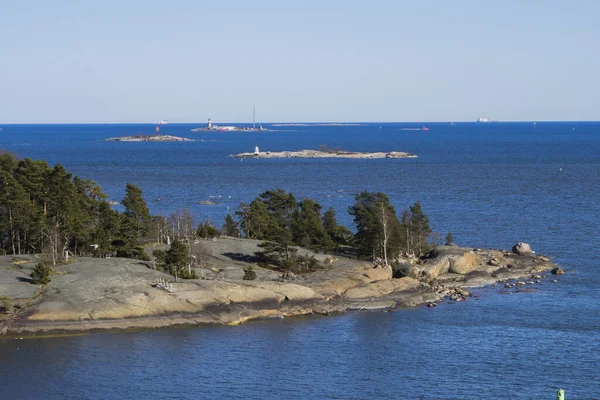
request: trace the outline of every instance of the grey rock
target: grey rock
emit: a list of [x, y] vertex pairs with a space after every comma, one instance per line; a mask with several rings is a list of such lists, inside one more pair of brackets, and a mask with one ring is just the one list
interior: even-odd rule
[[529, 244], [522, 242], [518, 242], [518, 243], [514, 245], [512, 249], [513, 253], [523, 256], [526, 256], [531, 255], [531, 249]]

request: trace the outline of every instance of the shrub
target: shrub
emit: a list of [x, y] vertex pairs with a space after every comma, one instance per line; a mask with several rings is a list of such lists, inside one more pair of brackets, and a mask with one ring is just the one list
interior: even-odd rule
[[178, 276], [183, 279], [199, 279], [199, 277], [194, 269], [189, 270], [184, 268], [185, 269], [180, 270]]
[[142, 247], [133, 247], [135, 248], [127, 249], [121, 249], [117, 250], [116, 255], [117, 257], [126, 258], [136, 259], [144, 261], [150, 261], [150, 257], [147, 255]]
[[13, 311], [13, 307], [12, 304], [7, 296], [4, 296], [0, 298], [0, 312], [4, 313], [8, 313]]
[[243, 280], [255, 280], [257, 276], [252, 266], [250, 266], [246, 269], [244, 269], [244, 273]]
[[38, 263], [30, 275], [34, 284], [46, 284], [50, 282], [50, 278], [51, 268], [46, 266], [44, 263]]

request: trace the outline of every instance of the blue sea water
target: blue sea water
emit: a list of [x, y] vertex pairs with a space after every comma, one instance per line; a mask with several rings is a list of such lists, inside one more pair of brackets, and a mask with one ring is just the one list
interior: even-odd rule
[[[497, 286], [477, 289], [480, 298], [430, 309], [418, 308], [391, 313], [361, 312], [335, 317], [302, 317], [279, 321], [254, 322], [238, 327], [217, 327], [41, 339], [0, 340], [0, 399], [155, 398], [327, 398], [350, 399], [400, 398], [417, 399], [552, 399], [557, 388], [565, 388], [568, 399], [600, 399], [600, 256], [597, 249], [600, 239], [600, 123], [587, 122], [477, 124], [473, 123], [371, 123], [354, 126], [270, 126], [266, 132], [190, 132], [197, 125], [171, 124], [161, 127], [161, 133], [203, 140], [189, 143], [138, 143], [104, 142], [103, 138], [155, 131], [153, 125], [2, 125], [0, 146], [19, 155], [61, 164], [79, 176], [99, 182], [112, 200], [122, 199], [126, 182], [141, 186], [153, 214], [165, 214], [187, 207], [199, 218], [221, 223], [224, 216], [265, 190], [280, 187], [337, 209], [339, 221], [352, 225], [346, 211], [357, 191], [385, 191], [399, 211], [420, 199], [434, 229], [443, 235], [451, 231], [458, 244], [476, 247], [510, 248], [517, 241], [529, 242], [535, 251], [549, 255], [568, 272], [555, 284], [545, 280], [536, 292], [507, 295]], [[316, 159], [239, 160], [228, 155], [255, 149], [276, 151], [317, 148], [322, 144], [354, 151], [408, 151], [420, 156], [415, 159], [336, 160]], [[204, 207], [197, 203], [210, 199], [218, 204]], [[429, 131], [412, 130], [427, 124]]]

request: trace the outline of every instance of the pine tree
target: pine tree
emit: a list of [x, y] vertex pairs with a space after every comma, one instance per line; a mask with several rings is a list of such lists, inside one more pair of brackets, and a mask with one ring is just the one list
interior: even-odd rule
[[130, 219], [137, 233], [138, 237], [142, 237], [148, 233], [152, 219], [146, 203], [142, 195], [142, 190], [133, 184], [127, 184], [125, 197], [122, 202], [122, 203], [125, 208], [125, 216]]
[[169, 250], [165, 252], [165, 262], [169, 269], [169, 272], [177, 278], [178, 276], [183, 277], [181, 272], [187, 267], [189, 268], [190, 259], [188, 246], [181, 242], [176, 240], [171, 245]]
[[30, 275], [34, 284], [39, 284], [44, 285], [50, 283], [50, 278], [51, 268], [44, 265], [44, 263], [38, 263]]
[[270, 227], [276, 223], [270, 213], [265, 203], [260, 199], [255, 199], [249, 204], [241, 204], [236, 213], [240, 218], [240, 227], [246, 238], [261, 240], [265, 239]]
[[359, 252], [363, 257], [382, 258], [384, 265], [389, 265], [389, 259], [395, 257], [399, 251], [399, 232], [400, 226], [393, 207], [389, 202], [389, 198], [383, 193], [373, 193], [364, 191], [355, 196], [355, 204], [349, 207], [349, 214], [354, 217], [354, 221], [357, 227], [356, 241]]
[[420, 201], [416, 201], [410, 208], [412, 224], [412, 235], [415, 240], [415, 254], [419, 256], [427, 251], [429, 247], [427, 240], [428, 235], [431, 233], [431, 229], [429, 225], [429, 219], [423, 212]]
[[332, 206], [323, 214], [323, 225], [327, 233], [333, 242], [338, 245], [349, 245], [353, 238], [354, 234], [348, 229], [342, 225], [338, 225], [335, 211]]
[[224, 235], [237, 238], [238, 236], [239, 238], [239, 232], [238, 225], [233, 218], [231, 214], [227, 214], [225, 218], [225, 223], [222, 228]]
[[293, 215], [290, 228], [292, 232], [292, 240], [296, 245], [317, 250], [328, 250], [335, 247], [324, 226], [321, 217], [321, 205], [310, 199], [303, 199], [300, 203], [299, 208]]
[[246, 269], [244, 269], [244, 273], [243, 280], [255, 280], [257, 276], [252, 266], [250, 266]]

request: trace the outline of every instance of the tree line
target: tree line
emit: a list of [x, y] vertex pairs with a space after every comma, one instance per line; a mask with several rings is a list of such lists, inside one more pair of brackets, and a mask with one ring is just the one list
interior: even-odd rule
[[337, 223], [335, 210], [330, 208], [322, 214], [322, 206], [313, 200], [305, 198], [298, 201], [292, 193], [288, 193], [281, 189], [274, 189], [262, 193], [250, 203], [241, 203], [236, 213], [239, 223], [234, 221], [231, 215], [227, 216], [226, 226], [239, 227], [242, 237], [261, 240], [262, 251], [255, 254], [264, 262], [274, 265], [284, 270], [311, 270], [318, 267], [316, 260], [297, 255], [297, 247], [326, 252], [338, 250], [343, 247], [353, 248], [359, 257], [380, 260], [386, 266], [402, 253], [413, 254], [418, 257], [428, 250], [429, 246], [428, 238], [431, 233], [428, 217], [424, 214], [420, 202], [416, 202], [398, 216], [388, 197], [382, 193], [363, 192], [356, 195], [354, 204], [349, 207], [348, 212], [353, 218], [356, 228], [356, 234]]
[[[74, 177], [60, 165], [51, 167], [44, 161], [35, 161], [30, 159], [18, 160], [9, 153], [2, 153], [0, 157], [0, 252], [7, 254], [21, 254], [40, 253], [47, 254], [54, 266], [69, 254], [85, 254], [99, 248], [125, 251], [129, 252], [136, 247], [140, 232], [140, 222], [144, 217], [138, 215], [127, 206], [124, 214], [113, 210], [107, 200], [107, 196], [95, 182]], [[128, 185], [128, 193], [137, 187]]]
[[[355, 233], [337, 222], [335, 210], [331, 207], [324, 211], [320, 204], [309, 198], [299, 199], [282, 189], [267, 190], [249, 203], [241, 203], [234, 215], [227, 214], [223, 226], [217, 227], [209, 221], [197, 223], [188, 209], [177, 211], [166, 217], [151, 215], [140, 188], [127, 183], [125, 196], [121, 203], [124, 207], [123, 213], [113, 209], [101, 187], [91, 180], [84, 180], [69, 173], [59, 164], [51, 167], [44, 161], [18, 160], [9, 153], [1, 153], [0, 158], [0, 254], [17, 254], [46, 253], [54, 266], [70, 255], [97, 255], [101, 252], [114, 252], [117, 256], [145, 259], [149, 258], [140, 246], [141, 239], [171, 245], [176, 241], [175, 250], [164, 262], [185, 265], [174, 261], [183, 250], [179, 244], [222, 235], [261, 240], [261, 251], [256, 254], [261, 262], [287, 271], [306, 272], [320, 267], [315, 258], [298, 253], [299, 246], [317, 252], [330, 252], [338, 250], [353, 250], [360, 258], [377, 259], [387, 266], [402, 253], [410, 253], [419, 256], [428, 250], [431, 231], [428, 218], [423, 212], [420, 202], [415, 203], [398, 215], [385, 193], [359, 192], [348, 210], [354, 221]], [[188, 275], [193, 275], [187, 262]]]

